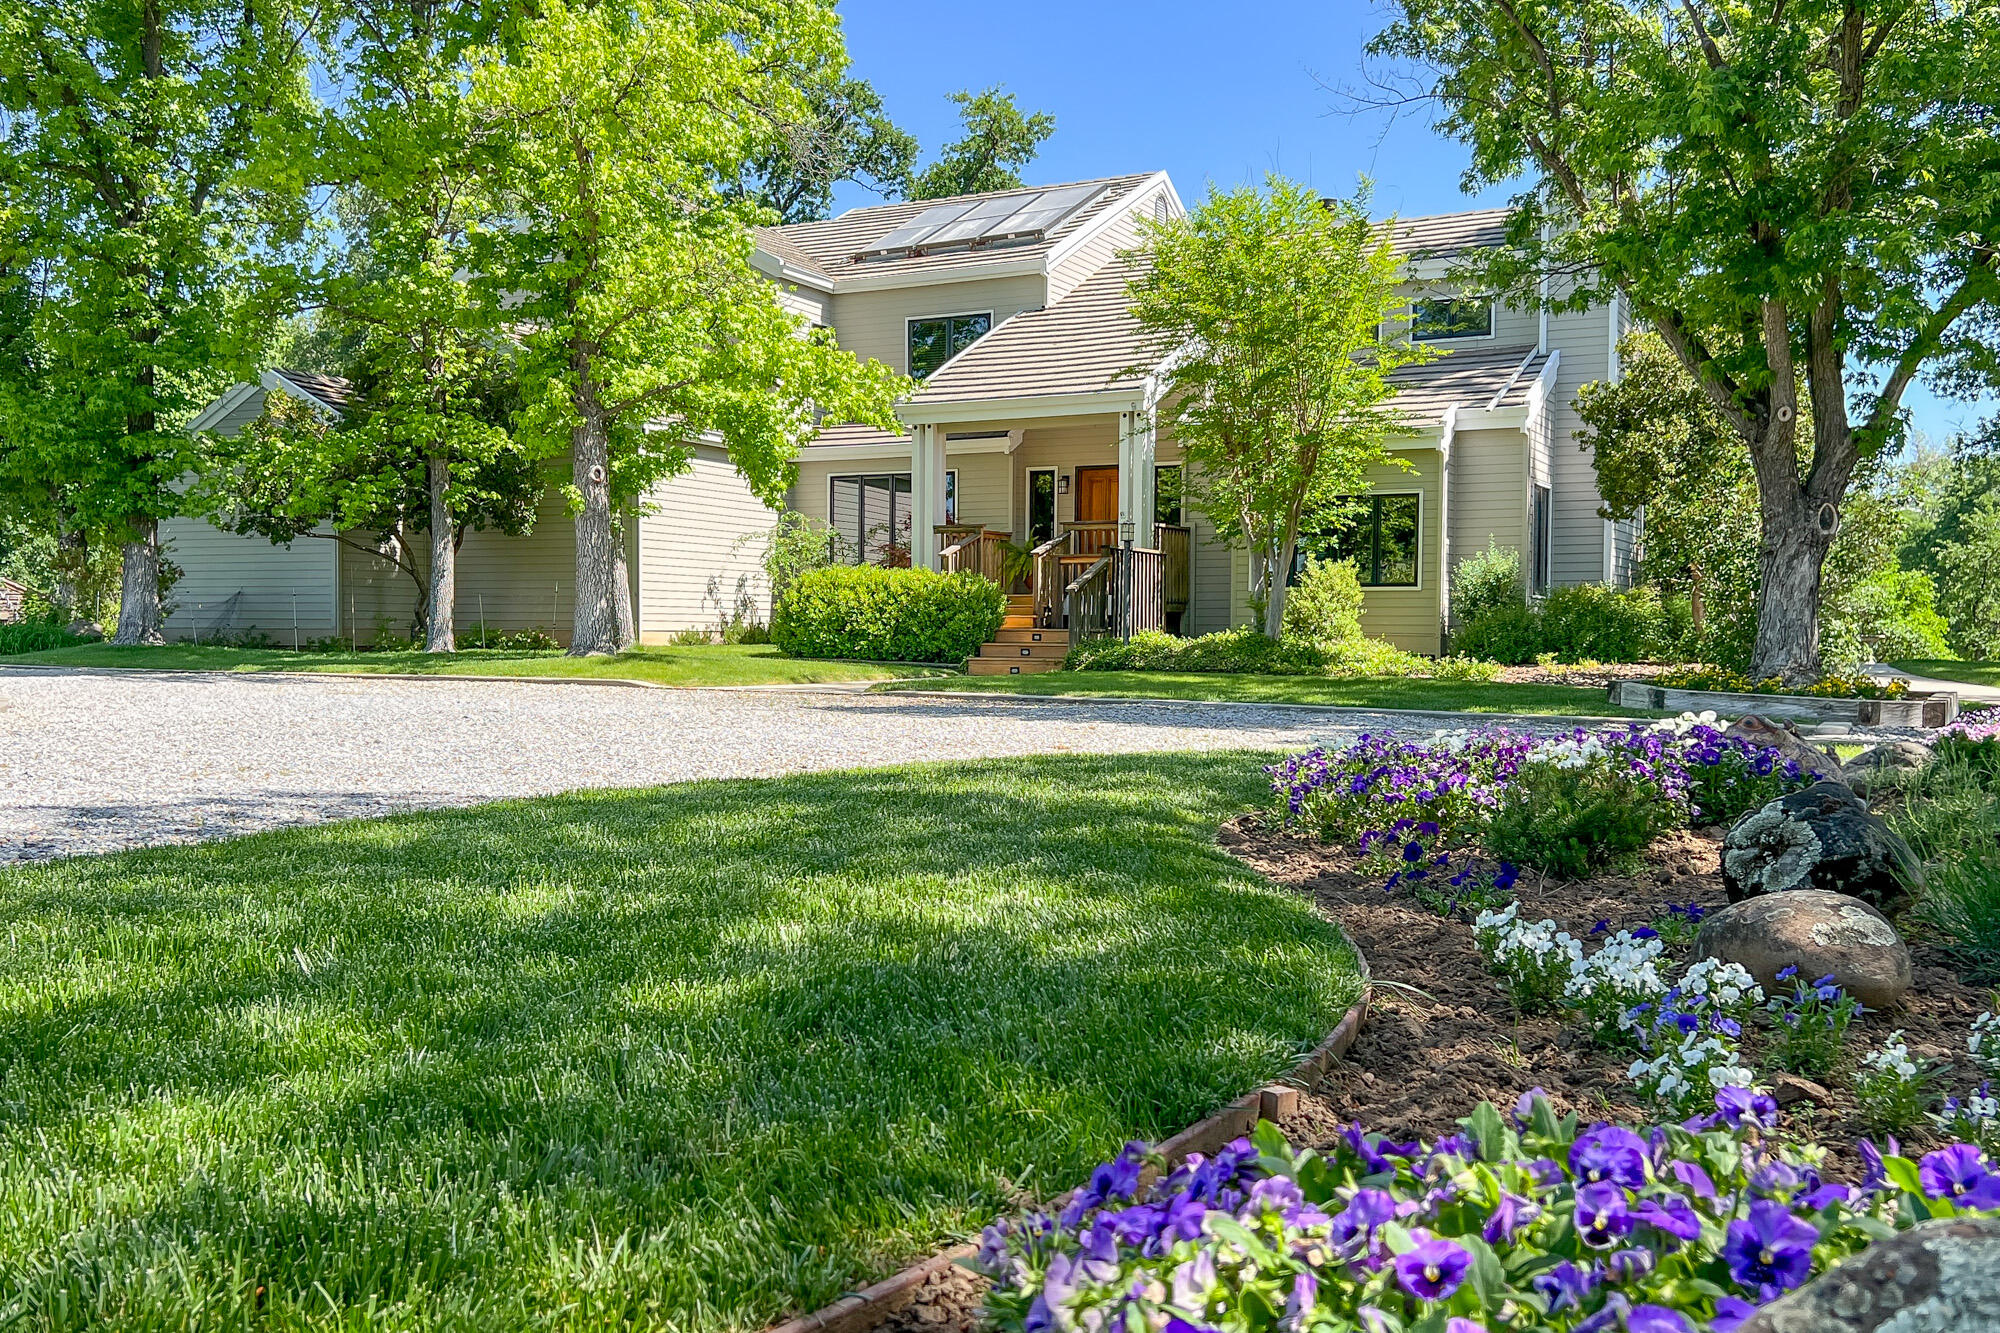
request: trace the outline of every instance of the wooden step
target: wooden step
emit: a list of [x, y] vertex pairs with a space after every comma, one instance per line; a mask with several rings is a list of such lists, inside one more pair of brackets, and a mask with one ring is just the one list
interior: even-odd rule
[[994, 642], [1002, 644], [1015, 643], [1060, 643], [1067, 646], [1069, 639], [1067, 628], [1025, 627], [1002, 628], [996, 634]]
[[1068, 655], [1069, 647], [1066, 634], [1061, 642], [1002, 642], [988, 643], [980, 648], [977, 657], [1004, 660], [1047, 659], [1062, 660]]
[[1021, 614], [1008, 614], [1003, 616], [1001, 631], [1031, 629], [1035, 628], [1034, 615], [1027, 613]]
[[1025, 608], [1032, 610], [1035, 601], [1034, 594], [1007, 594], [1006, 603], [1009, 609]]
[[1058, 670], [1062, 664], [1062, 658], [1019, 658], [1011, 659], [982, 657], [972, 658], [968, 663], [968, 674], [976, 676], [994, 676], [1034, 674]]

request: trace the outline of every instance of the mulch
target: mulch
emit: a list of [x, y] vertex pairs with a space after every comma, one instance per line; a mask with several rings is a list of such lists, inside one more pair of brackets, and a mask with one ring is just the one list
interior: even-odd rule
[[[1293, 836], [1258, 815], [1244, 815], [1221, 828], [1218, 845], [1264, 875], [1302, 893], [1343, 926], [1372, 969], [1374, 999], [1353, 1047], [1280, 1126], [1296, 1146], [1330, 1147], [1353, 1122], [1398, 1140], [1446, 1135], [1482, 1099], [1507, 1109], [1523, 1092], [1539, 1086], [1559, 1112], [1643, 1126], [1661, 1119], [1624, 1076], [1632, 1056], [1605, 1050], [1558, 1017], [1519, 1017], [1487, 970], [1466, 920], [1440, 917], [1405, 895], [1386, 893], [1354, 852]], [[1719, 863], [1721, 831], [1667, 834], [1630, 870], [1567, 883], [1523, 875], [1515, 887], [1524, 919], [1551, 918], [1581, 940], [1603, 919], [1613, 931], [1648, 925], [1674, 905], [1725, 906]], [[1993, 1001], [1989, 994], [1960, 982], [1946, 957], [1903, 920], [1914, 958], [1914, 987], [1896, 1009], [1864, 1014], [1848, 1031], [1849, 1062], [1900, 1029], [1914, 1056], [1948, 1062], [1939, 1089], [1964, 1093], [1981, 1081], [1964, 1054], [1971, 1020]], [[1827, 1175], [1854, 1180], [1861, 1167], [1850, 1145], [1868, 1132], [1841, 1077], [1824, 1086], [1778, 1076], [1782, 1131], [1828, 1145]], [[892, 1333], [971, 1333], [986, 1280], [960, 1267], [930, 1275], [911, 1301], [877, 1326]], [[1905, 1154], [1922, 1153], [1942, 1140], [1927, 1126], [1901, 1136]], [[1746, 1032], [1746, 1057], [1768, 1076], [1753, 1036]], [[1685, 962], [1693, 950], [1684, 943], [1668, 952]]]
[[1647, 681], [1679, 668], [1669, 664], [1639, 663], [1635, 664], [1607, 664], [1591, 667], [1557, 665], [1545, 666], [1533, 664], [1503, 667], [1496, 679], [1501, 683], [1555, 685], [1603, 688], [1622, 680]]

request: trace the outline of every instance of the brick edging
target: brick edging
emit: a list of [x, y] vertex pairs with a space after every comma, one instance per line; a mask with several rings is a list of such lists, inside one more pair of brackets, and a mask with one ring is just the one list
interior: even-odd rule
[[[1295, 1109], [1301, 1092], [1315, 1090], [1356, 1039], [1372, 998], [1372, 981], [1367, 961], [1342, 927], [1335, 923], [1353, 952], [1362, 984], [1361, 994], [1326, 1039], [1286, 1073], [1261, 1088], [1237, 1098], [1216, 1113], [1160, 1143], [1156, 1149], [1171, 1166], [1195, 1151], [1210, 1154], [1250, 1132], [1260, 1119], [1278, 1119]], [[909, 1303], [926, 1279], [977, 1253], [977, 1246], [965, 1244], [935, 1254], [858, 1292], [848, 1294], [812, 1312], [768, 1329], [764, 1333], [863, 1333]]]

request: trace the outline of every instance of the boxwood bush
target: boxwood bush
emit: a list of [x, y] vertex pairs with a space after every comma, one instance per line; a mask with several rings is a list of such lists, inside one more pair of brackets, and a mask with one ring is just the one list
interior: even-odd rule
[[974, 573], [942, 574], [927, 570], [842, 565], [809, 571], [796, 576], [775, 605], [770, 630], [772, 643], [793, 656], [881, 661], [957, 662], [971, 655], [999, 630], [1006, 596], [998, 585]]

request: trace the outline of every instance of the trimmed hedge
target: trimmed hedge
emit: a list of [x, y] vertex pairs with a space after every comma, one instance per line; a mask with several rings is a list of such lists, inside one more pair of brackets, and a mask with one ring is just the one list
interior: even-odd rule
[[956, 662], [970, 656], [999, 631], [1005, 603], [1005, 592], [994, 582], [972, 573], [941, 574], [928, 570], [839, 565], [806, 572], [794, 579], [774, 607], [770, 629], [771, 641], [786, 654], [803, 657], [881, 661]]

